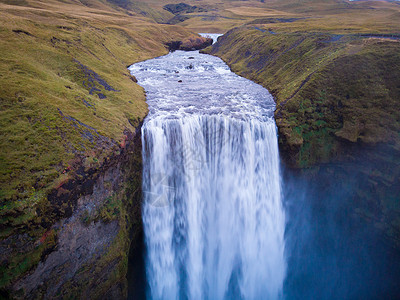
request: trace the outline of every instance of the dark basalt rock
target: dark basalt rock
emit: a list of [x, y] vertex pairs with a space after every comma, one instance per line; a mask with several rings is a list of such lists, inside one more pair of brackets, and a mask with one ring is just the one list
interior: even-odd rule
[[133, 75], [130, 75], [130, 79], [134, 82], [137, 83], [138, 82], [137, 78]]
[[211, 38], [197, 38], [195, 39], [191, 39], [184, 41], [183, 42], [179, 50], [190, 51], [203, 49], [211, 45], [212, 45], [213, 41]]
[[82, 81], [82, 85], [88, 89], [90, 95], [97, 94], [100, 99], [105, 99], [106, 97], [104, 93], [98, 93], [100, 92], [104, 89], [106, 91], [118, 92], [120, 91], [115, 89], [110, 85], [94, 71], [90, 69], [86, 66], [82, 64], [78, 61], [74, 59], [80, 69], [81, 69], [85, 76], [85, 80]]
[[[71, 173], [70, 178], [62, 182], [47, 195], [48, 206], [36, 210], [37, 216], [43, 223], [35, 225], [48, 229], [40, 239], [23, 234], [11, 236], [0, 243], [0, 262], [2, 267], [6, 269], [11, 267], [8, 258], [17, 251], [21, 254], [28, 255], [40, 247], [44, 248], [40, 256], [41, 261], [22, 277], [0, 291], [0, 298], [12, 295], [17, 299], [31, 299], [92, 298], [94, 291], [100, 295], [107, 295], [112, 291], [113, 298], [118, 299], [126, 298], [126, 284], [125, 274], [127, 266], [123, 263], [127, 258], [129, 250], [129, 242], [137, 243], [137, 237], [141, 231], [140, 215], [141, 207], [141, 142], [139, 125], [136, 132], [124, 131], [125, 141], [119, 145], [114, 145], [115, 149], [114, 153], [98, 167], [86, 168], [83, 160], [77, 160], [68, 172]], [[106, 254], [113, 250], [112, 260], [105, 259]], [[115, 269], [121, 270], [115, 278], [115, 276]], [[125, 211], [129, 211], [129, 216], [125, 219]]]
[[11, 30], [15, 33], [20, 34], [24, 34], [28, 36], [33, 36], [32, 34], [24, 30], [18, 29], [14, 29], [16, 30]]
[[213, 40], [210, 38], [196, 37], [198, 38], [192, 38], [182, 41], [172, 41], [165, 43], [165, 44], [171, 52], [178, 50], [189, 51], [193, 51], [203, 49], [213, 44]]
[[181, 15], [177, 15], [172, 18], [173, 19], [167, 20], [169, 21], [165, 24], [173, 25], [183, 22], [188, 19], [189, 19], [189, 17]]
[[164, 44], [168, 47], [169, 51], [173, 52], [174, 51], [179, 50], [180, 47], [182, 43], [182, 41], [171, 41]]

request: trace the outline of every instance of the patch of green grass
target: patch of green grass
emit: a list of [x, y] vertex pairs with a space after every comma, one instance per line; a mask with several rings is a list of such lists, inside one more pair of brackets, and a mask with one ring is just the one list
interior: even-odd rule
[[81, 220], [85, 225], [89, 225], [93, 222], [97, 222], [101, 221], [105, 223], [108, 223], [119, 218], [120, 214], [123, 209], [122, 204], [123, 206], [122, 202], [115, 193], [105, 199], [101, 206], [96, 209], [93, 213], [89, 213], [87, 209], [81, 213]]

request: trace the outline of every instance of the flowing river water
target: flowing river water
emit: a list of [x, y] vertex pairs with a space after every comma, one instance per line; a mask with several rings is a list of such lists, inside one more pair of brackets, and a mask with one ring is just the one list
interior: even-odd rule
[[231, 72], [228, 66], [218, 58], [196, 52], [176, 51], [168, 55], [131, 65], [130, 71], [146, 91], [149, 113], [142, 127], [143, 159], [143, 189], [144, 195], [143, 216], [146, 250], [146, 275], [148, 284], [147, 299], [276, 299], [281, 297], [286, 270], [284, 233], [285, 229], [285, 213], [282, 205], [280, 167], [277, 139], [277, 132], [273, 116], [275, 106], [273, 98], [266, 89]]

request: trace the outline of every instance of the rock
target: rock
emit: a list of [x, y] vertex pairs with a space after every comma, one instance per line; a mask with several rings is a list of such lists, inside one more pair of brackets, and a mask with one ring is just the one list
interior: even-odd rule
[[180, 3], [176, 4], [167, 4], [162, 8], [176, 15], [183, 13], [201, 12], [205, 12], [207, 11], [206, 9], [195, 6], [192, 6], [188, 4], [184, 3]]
[[168, 47], [169, 51], [173, 52], [174, 51], [179, 50], [180, 47], [182, 43], [182, 41], [171, 41], [164, 44]]
[[179, 48], [179, 50], [189, 51], [198, 50], [205, 48], [213, 44], [213, 39], [210, 38], [199, 37], [195, 38], [190, 38], [188, 39], [183, 41]]
[[130, 75], [130, 79], [134, 82], [137, 83], [138, 82], [137, 78], [133, 75]]
[[[94, 292], [98, 295], [112, 295], [117, 299], [126, 298], [126, 280], [127, 264], [130, 242], [137, 243], [137, 237], [141, 230], [140, 216], [141, 202], [140, 190], [141, 184], [141, 148], [140, 129], [135, 132], [125, 131], [126, 138], [124, 147], [120, 149], [119, 154], [106, 160], [100, 168], [86, 170], [82, 168], [82, 176], [69, 180], [48, 196], [54, 197], [50, 202], [54, 204], [54, 209], [59, 208], [60, 212], [54, 216], [56, 222], [48, 225], [48, 229], [40, 239], [33, 239], [27, 236], [11, 237], [0, 244], [0, 249], [8, 255], [13, 251], [25, 252], [27, 256], [40, 245], [47, 247], [41, 255], [41, 259], [35, 267], [6, 290], [17, 299], [92, 299]], [[0, 260], [7, 267], [8, 262], [0, 256]], [[61, 208], [69, 208], [68, 212], [61, 212]], [[13, 246], [10, 250], [8, 243]], [[126, 181], [131, 184], [125, 186]]]
[[165, 44], [171, 52], [178, 50], [189, 51], [199, 50], [207, 47], [213, 44], [213, 40], [210, 38], [199, 37], [201, 36], [193, 38], [191, 38], [181, 41], [172, 41], [165, 43]]
[[189, 19], [189, 17], [181, 15], [177, 15], [175, 16], [169, 20], [168, 20], [167, 24], [172, 25], [173, 25], [183, 22], [188, 19]]

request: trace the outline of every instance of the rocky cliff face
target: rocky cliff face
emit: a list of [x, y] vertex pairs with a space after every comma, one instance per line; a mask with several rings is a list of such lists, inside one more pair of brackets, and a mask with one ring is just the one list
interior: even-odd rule
[[[125, 132], [126, 138], [125, 142], [116, 148], [114, 153], [100, 168], [83, 171], [61, 185], [51, 193], [54, 210], [59, 212], [57, 220], [38, 240], [27, 236], [12, 236], [1, 242], [2, 251], [2, 265], [8, 270], [15, 266], [7, 259], [21, 255], [29, 258], [37, 252], [40, 257], [40, 263], [16, 282], [12, 286], [5, 294], [22, 299], [35, 299], [39, 298], [54, 299], [77, 298], [81, 299], [98, 298], [107, 295], [111, 298], [118, 299], [126, 297], [127, 289], [126, 278], [130, 241], [135, 243], [141, 229], [141, 144], [140, 127], [136, 133]], [[60, 206], [65, 208], [62, 214], [59, 210]]]
[[[349, 192], [349, 205], [355, 212], [374, 223], [376, 228], [380, 228], [391, 241], [399, 246], [400, 226], [399, 183], [400, 157], [400, 67], [400, 42], [397, 38], [351, 35], [340, 35], [324, 33], [271, 32], [248, 25], [230, 31], [219, 39], [218, 43], [205, 51], [225, 60], [235, 72], [261, 84], [270, 90], [277, 102], [275, 117], [279, 132], [279, 141], [282, 157], [286, 165], [297, 170], [312, 181], [327, 185], [342, 182], [339, 186]], [[333, 179], [321, 183], [322, 177]]]

